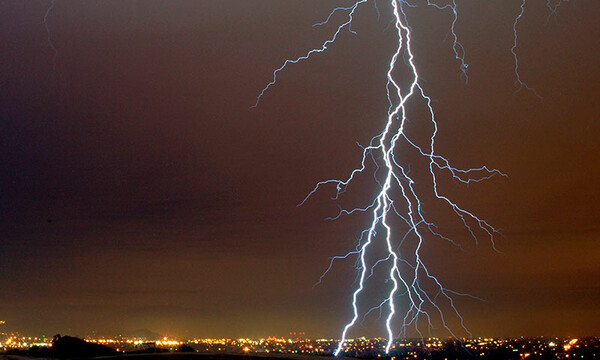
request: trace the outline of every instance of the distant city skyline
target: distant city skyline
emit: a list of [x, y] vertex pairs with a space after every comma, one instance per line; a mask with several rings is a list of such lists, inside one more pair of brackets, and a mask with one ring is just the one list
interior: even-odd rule
[[[13, 354], [15, 350], [34, 357], [56, 356], [57, 352], [76, 354], [74, 344], [92, 347], [98, 353], [133, 356], [151, 353], [158, 357], [162, 353], [176, 352], [210, 356], [243, 354], [249, 356], [260, 354], [263, 358], [271, 354], [278, 358], [287, 354], [328, 356], [332, 354], [340, 340], [330, 339], [295, 339], [271, 337], [256, 339], [247, 338], [231, 339], [184, 339], [176, 340], [165, 338], [158, 339], [112, 338], [88, 338], [82, 339], [57, 335], [51, 338], [40, 339], [36, 338], [0, 337], [0, 353]], [[447, 358], [471, 358], [476, 357], [486, 359], [521, 359], [529, 357], [533, 359], [557, 359], [594, 357], [599, 354], [600, 344], [600, 337], [578, 338], [524, 338], [511, 338], [441, 339], [437, 338], [415, 339], [401, 339], [394, 341], [390, 355], [407, 359], [430, 359], [435, 356]], [[370, 358], [381, 357], [386, 347], [386, 338], [360, 338], [348, 339], [343, 356], [354, 356]]]

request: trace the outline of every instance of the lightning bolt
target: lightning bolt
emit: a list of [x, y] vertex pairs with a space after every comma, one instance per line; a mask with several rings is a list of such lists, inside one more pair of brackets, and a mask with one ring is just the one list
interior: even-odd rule
[[[459, 338], [447, 321], [443, 307], [448, 307], [453, 318], [459, 322], [461, 331], [471, 335], [454, 303], [457, 296], [477, 297], [447, 289], [427, 267], [422, 256], [427, 233], [457, 246], [461, 245], [439, 233], [435, 225], [425, 217], [422, 198], [426, 195], [419, 190], [407, 164], [398, 158], [400, 146], [414, 150], [428, 165], [428, 172], [424, 174], [431, 183], [432, 195], [452, 212], [477, 244], [477, 234], [485, 234], [495, 250], [495, 238], [499, 231], [482, 218], [457, 204], [438, 187], [438, 176], [448, 176], [465, 185], [490, 179], [495, 176], [507, 177], [502, 171], [484, 166], [467, 169], [455, 168], [447, 159], [436, 152], [435, 143], [438, 127], [432, 100], [424, 89], [415, 61], [412, 45], [412, 32], [405, 9], [419, 6], [406, 0], [387, 0], [391, 13], [393, 27], [397, 38], [397, 44], [388, 64], [386, 90], [389, 105], [383, 129], [367, 146], [362, 146], [362, 159], [359, 166], [342, 179], [329, 179], [318, 182], [299, 205], [306, 203], [314, 193], [325, 186], [335, 186], [334, 200], [342, 196], [351, 182], [375, 166], [373, 174], [378, 193], [368, 205], [347, 210], [342, 208], [334, 219], [360, 212], [370, 215], [369, 225], [363, 231], [355, 249], [346, 254], [332, 257], [328, 267], [315, 285], [319, 285], [336, 261], [356, 256], [357, 282], [352, 297], [352, 317], [342, 329], [339, 345], [335, 351], [336, 356], [343, 352], [350, 331], [361, 319], [360, 300], [377, 267], [386, 266], [388, 288], [386, 296], [380, 300], [378, 305], [365, 312], [362, 318], [374, 311], [386, 312], [384, 327], [387, 334], [386, 354], [390, 352], [397, 336], [406, 336], [408, 330], [413, 329], [423, 338], [422, 324], [426, 323], [428, 331], [434, 327], [434, 318], [452, 337]], [[335, 15], [344, 14], [344, 18], [330, 37], [319, 46], [294, 59], [289, 59], [273, 72], [273, 78], [260, 92], [253, 107], [257, 107], [268, 90], [277, 83], [277, 75], [288, 66], [299, 63], [327, 50], [338, 38], [343, 31], [355, 33], [352, 26], [357, 10], [365, 6], [370, 0], [356, 0], [349, 6], [334, 8], [325, 19], [313, 26], [321, 26], [332, 22]], [[452, 19], [449, 31], [452, 38], [452, 48], [462, 77], [468, 81], [466, 53], [455, 30], [459, 12], [456, 0], [450, 0], [441, 5], [431, 0], [424, 0], [424, 4], [441, 11], [448, 11]], [[518, 38], [517, 27], [525, 11], [526, 0], [520, 0], [520, 6], [513, 23], [513, 44], [509, 51], [513, 54], [515, 78], [520, 90], [524, 89], [541, 96], [521, 78], [517, 53]], [[426, 144], [420, 145], [412, 139], [406, 128], [409, 118], [412, 124], [419, 120], [433, 129]], [[423, 119], [413, 119], [408, 106], [425, 106], [428, 115]], [[408, 84], [401, 83], [396, 74], [401, 67], [409, 73]], [[564, 0], [546, 0], [552, 15]], [[403, 234], [396, 234], [395, 225], [399, 218], [408, 228]], [[386, 253], [378, 258], [374, 250], [376, 246], [384, 248]], [[408, 306], [399, 308], [399, 299], [404, 299]], [[379, 18], [381, 8], [372, 0]]]
[[[519, 21], [522, 17], [525, 10], [526, 0], [521, 0], [520, 10], [517, 16], [515, 17], [513, 25], [513, 44], [510, 50], [513, 56], [514, 60], [514, 70], [516, 79], [515, 83], [519, 85], [515, 92], [525, 89], [533, 93], [537, 97], [541, 100], [542, 98], [535, 89], [526, 84], [521, 78], [519, 71], [519, 65], [518, 56], [516, 52], [516, 49], [518, 45], [518, 39], [517, 26]], [[560, 2], [554, 8], [551, 3], [550, 0], [548, 0], [547, 6], [548, 6], [551, 12], [549, 16], [551, 16], [556, 10]]]
[[48, 46], [50, 47], [53, 52], [53, 60], [52, 58], [53, 66], [53, 70], [56, 71], [56, 59], [58, 55], [58, 51], [55, 46], [52, 40], [50, 30], [48, 23], [48, 20], [53, 9], [54, 9], [56, 0], [50, 0], [49, 5], [45, 13], [43, 18], [43, 22], [46, 32]]
[[570, 0], [547, 0], [546, 5], [549, 10], [549, 15], [548, 13], [547, 21], [551, 20], [549, 19], [556, 16], [557, 14], [558, 9], [564, 2], [568, 2]]

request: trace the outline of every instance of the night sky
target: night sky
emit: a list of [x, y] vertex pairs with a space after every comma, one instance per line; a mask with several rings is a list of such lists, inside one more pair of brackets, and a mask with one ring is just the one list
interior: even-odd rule
[[[54, 56], [42, 21], [50, 1], [0, 1], [0, 316], [5, 328], [35, 335], [60, 333], [75, 335], [133, 333], [141, 329], [175, 337], [266, 336], [305, 330], [308, 336], [339, 336], [339, 328], [349, 320], [354, 259], [339, 262], [319, 287], [312, 288], [332, 257], [351, 251], [369, 219], [360, 215], [325, 221], [342, 207], [364, 205], [374, 195], [368, 181], [358, 181], [338, 202], [332, 201], [333, 187], [325, 187], [301, 207], [296, 207], [319, 180], [344, 177], [360, 163], [360, 147], [381, 130], [386, 115], [385, 73], [396, 39], [385, 2], [380, 1], [381, 18], [370, 4], [357, 13], [352, 34], [345, 31], [327, 53], [283, 71], [257, 109], [248, 110], [284, 59], [298, 56], [327, 39], [334, 26], [311, 27], [344, 1], [290, 0], [164, 0], [90, 1], [58, 0], [48, 19], [51, 41], [59, 52]], [[447, 287], [485, 299], [458, 298], [457, 305], [475, 336], [600, 335], [600, 144], [600, 70], [600, 1], [580, 0], [564, 3], [549, 20], [545, 1], [529, 0], [519, 28], [520, 76], [544, 98], [541, 102], [530, 91], [515, 91], [512, 55], [512, 22], [521, 2], [512, 0], [458, 1], [462, 12], [456, 30], [466, 50], [470, 78], [465, 84], [451, 49], [450, 14], [422, 6], [408, 12], [418, 67], [436, 109], [439, 128], [436, 149], [459, 167], [492, 166], [509, 175], [466, 187], [450, 180], [441, 184], [442, 191], [501, 230], [496, 253], [484, 236], [476, 245], [447, 206], [430, 200], [426, 211], [446, 233], [462, 245], [462, 250], [430, 238], [423, 257]], [[358, 328], [355, 334], [384, 335], [375, 321]], [[422, 132], [418, 118], [409, 124], [409, 132]]]

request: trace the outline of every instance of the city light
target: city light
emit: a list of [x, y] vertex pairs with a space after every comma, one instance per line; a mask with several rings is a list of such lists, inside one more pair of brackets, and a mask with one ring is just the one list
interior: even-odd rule
[[[600, 358], [600, 337], [580, 338], [522, 338], [465, 338], [459, 339], [430, 337], [423, 339], [396, 339], [389, 350], [390, 357], [397, 360], [406, 359], [429, 359], [434, 354], [442, 354], [450, 359], [467, 354], [472, 357], [485, 359], [487, 355], [492, 359], [502, 358], [509, 359], [545, 359]], [[85, 341], [110, 347], [120, 353], [158, 352], [177, 352], [185, 346], [188, 351], [209, 354], [287, 354], [310, 355], [333, 355], [340, 343], [340, 339], [323, 338], [313, 339], [305, 338], [301, 339], [278, 336], [271, 336], [257, 339], [247, 338], [196, 338], [184, 340], [161, 337], [157, 339], [120, 337], [85, 337]], [[387, 338], [373, 338], [362, 337], [345, 339], [345, 355], [380, 359], [385, 354], [389, 343]], [[17, 333], [0, 333], [0, 353], [14, 351], [31, 351], [36, 348], [51, 349], [53, 338], [23, 336]], [[508, 352], [515, 356], [507, 356]]]

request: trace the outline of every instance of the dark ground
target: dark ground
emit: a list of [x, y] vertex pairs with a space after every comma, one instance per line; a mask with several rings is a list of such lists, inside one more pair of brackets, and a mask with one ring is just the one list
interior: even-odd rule
[[[166, 353], [136, 354], [125, 354], [109, 356], [96, 357], [92, 359], [113, 360], [120, 360], [124, 359], [131, 360], [213, 360], [254, 360], [277, 359], [314, 360], [322, 360], [326, 358], [333, 358], [330, 356], [304, 355], [288, 354], [253, 354], [249, 355], [235, 354], [218, 354], [196, 353], [177, 353], [170, 352]], [[35, 358], [31, 356], [15, 355], [1, 355], [0, 360], [25, 360]], [[345, 359], [343, 356], [337, 359]]]
[[258, 354], [255, 353], [246, 355], [242, 354], [217, 354], [195, 353], [155, 353], [151, 354], [142, 354], [120, 355], [108, 357], [102, 357], [103, 360], [117, 360], [125, 358], [132, 360], [184, 360], [254, 360], [277, 359], [313, 360], [328, 358], [333, 358], [330, 356], [304, 355], [290, 354], [274, 354], [270, 353]]

